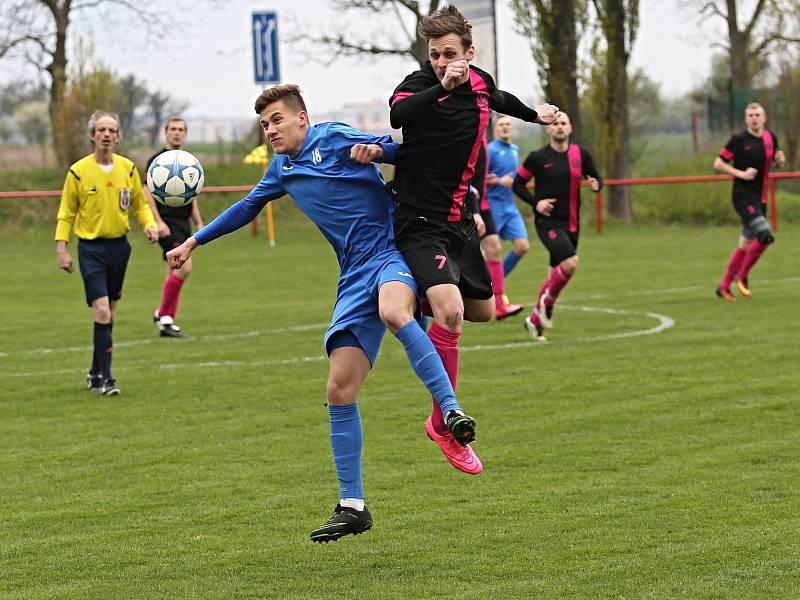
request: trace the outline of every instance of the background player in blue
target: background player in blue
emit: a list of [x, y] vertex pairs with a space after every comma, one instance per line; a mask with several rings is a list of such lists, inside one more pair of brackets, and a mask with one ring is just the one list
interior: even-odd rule
[[512, 143], [513, 128], [511, 118], [501, 115], [496, 118], [494, 126], [494, 140], [489, 143], [487, 194], [490, 207], [499, 237], [503, 240], [512, 240], [513, 246], [503, 261], [503, 275], [507, 278], [519, 261], [530, 249], [527, 229], [523, 218], [515, 202], [512, 189], [514, 177], [519, 166], [519, 147]]
[[470, 201], [473, 205], [473, 215], [481, 242], [481, 247], [491, 279], [491, 286], [495, 301], [495, 320], [501, 320], [519, 313], [525, 305], [509, 303], [505, 294], [503, 266], [501, 261], [502, 253], [502, 246], [486, 193], [488, 168], [488, 143], [484, 139], [476, 160], [475, 173], [471, 182], [469, 195]]
[[742, 230], [738, 244], [730, 258], [723, 278], [716, 290], [718, 296], [728, 301], [734, 301], [735, 297], [730, 293], [730, 285], [734, 280], [743, 297], [752, 296], [748, 280], [749, 271], [775, 238], [766, 217], [768, 176], [771, 166], [782, 167], [785, 163], [784, 153], [778, 149], [777, 136], [765, 127], [767, 120], [764, 108], [759, 103], [750, 103], [745, 110], [746, 131], [733, 135], [714, 161], [714, 168], [733, 177], [733, 204], [742, 221]]
[[[341, 271], [332, 323], [325, 336], [325, 347], [331, 361], [327, 389], [331, 444], [340, 487], [340, 499], [330, 520], [310, 534], [314, 542], [334, 541], [345, 535], [362, 533], [372, 526], [372, 518], [364, 503], [361, 473], [362, 429], [356, 397], [377, 355], [386, 325], [402, 343], [415, 372], [438, 402], [444, 414], [462, 414], [442, 362], [428, 337], [413, 316], [417, 302], [417, 286], [400, 252], [395, 248], [392, 221], [394, 205], [384, 188], [384, 180], [371, 160], [392, 160], [398, 147], [389, 136], [374, 137], [337, 122], [310, 125], [305, 105], [297, 85], [282, 85], [267, 89], [256, 99], [255, 108], [276, 155], [260, 183], [246, 196], [167, 255], [171, 268], [177, 268], [187, 260], [195, 247], [248, 224], [268, 202], [288, 194], [328, 239], [338, 258]], [[479, 462], [472, 465], [475, 474], [482, 469]], [[457, 438], [462, 434], [455, 428], [451, 433]]]

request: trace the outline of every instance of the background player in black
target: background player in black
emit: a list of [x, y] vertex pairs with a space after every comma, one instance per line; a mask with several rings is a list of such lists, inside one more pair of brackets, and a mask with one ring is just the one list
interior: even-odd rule
[[[497, 89], [491, 76], [470, 64], [475, 52], [472, 42], [471, 27], [455, 7], [447, 5], [419, 21], [419, 33], [427, 42], [430, 60], [422, 69], [411, 74], [396, 88], [390, 100], [392, 127], [403, 129], [403, 143], [398, 154], [393, 190], [399, 205], [395, 218], [396, 241], [433, 311], [434, 321], [429, 334], [456, 388], [458, 366], [458, 343], [463, 320], [488, 321], [494, 313], [494, 302], [488, 270], [482, 256], [475, 223], [464, 201], [475, 170], [477, 156], [489, 119], [489, 109], [533, 122], [551, 123], [559, 113], [557, 107], [545, 103], [534, 111], [508, 93]], [[433, 413], [425, 426], [429, 433], [447, 435], [447, 428], [434, 401]]]
[[[577, 268], [578, 260], [577, 250], [579, 235], [580, 183], [585, 178], [594, 192], [602, 188], [602, 179], [587, 149], [569, 142], [572, 127], [568, 115], [561, 113], [557, 120], [548, 127], [549, 143], [542, 148], [529, 154], [514, 179], [513, 190], [523, 200], [534, 207], [537, 234], [550, 255], [550, 271], [540, 290], [532, 313], [525, 321], [526, 328], [535, 339], [544, 341], [543, 327], [552, 327], [552, 314], [555, 303], [561, 291], [567, 284]], [[531, 194], [525, 186], [532, 176], [536, 180], [535, 196]]]
[[750, 103], [745, 110], [746, 130], [731, 137], [714, 162], [715, 169], [734, 177], [733, 192], [733, 204], [742, 221], [742, 231], [738, 244], [730, 258], [723, 278], [716, 290], [718, 296], [729, 301], [736, 300], [730, 291], [730, 285], [735, 280], [742, 295], [749, 298], [752, 294], [748, 282], [749, 271], [775, 238], [766, 217], [768, 173], [772, 165], [781, 168], [785, 163], [784, 153], [778, 149], [778, 138], [765, 127], [767, 120], [764, 108], [759, 103]]
[[[202, 228], [203, 224], [196, 197], [189, 205], [181, 207], [170, 207], [156, 202], [145, 185], [144, 189], [157, 223], [159, 235], [159, 241], [165, 260], [167, 252], [180, 245], [191, 236], [190, 218], [196, 229]], [[193, 270], [191, 257], [180, 269], [167, 269], [167, 275], [163, 287], [161, 304], [154, 314], [154, 320], [162, 337], [182, 337], [181, 328], [174, 323], [182, 286]], [[180, 149], [184, 144], [188, 129], [185, 120], [179, 117], [170, 117], [164, 127], [166, 146], [154, 154], [148, 159], [145, 171], [145, 178], [150, 165], [157, 156], [166, 151]]]

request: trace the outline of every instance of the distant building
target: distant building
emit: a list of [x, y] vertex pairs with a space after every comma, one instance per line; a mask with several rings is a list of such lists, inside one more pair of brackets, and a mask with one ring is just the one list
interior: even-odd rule
[[338, 121], [346, 123], [359, 130], [378, 135], [392, 132], [389, 120], [389, 107], [386, 101], [375, 99], [366, 103], [349, 103], [333, 111], [311, 115], [312, 122], [316, 123], [330, 121]]
[[186, 118], [189, 124], [186, 143], [206, 143], [239, 141], [243, 140], [256, 124], [256, 117], [250, 118], [214, 118], [198, 116], [191, 116]]

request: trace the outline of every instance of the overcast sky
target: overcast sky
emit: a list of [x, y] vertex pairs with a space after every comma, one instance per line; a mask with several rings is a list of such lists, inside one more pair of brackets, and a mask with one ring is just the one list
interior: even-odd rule
[[[150, 89], [160, 89], [190, 102], [189, 116], [246, 117], [251, 115], [253, 101], [259, 90], [253, 81], [250, 18], [253, 11], [272, 10], [278, 11], [280, 36], [284, 38], [296, 32], [299, 26], [311, 30], [327, 25], [336, 28], [345, 26], [330, 9], [328, 0], [231, 0], [215, 7], [198, 2], [194, 8], [181, 11], [188, 20], [175, 28], [175, 36], [159, 44], [145, 44], [135, 31], [104, 33], [102, 25], [78, 17], [72, 23], [73, 33], [88, 32], [95, 46], [95, 55], [120, 75], [131, 73], [146, 81]], [[632, 58], [632, 66], [644, 68], [650, 77], [660, 82], [664, 95], [675, 95], [688, 91], [708, 75], [711, 52], [710, 41], [702, 38], [695, 14], [679, 7], [676, 0], [641, 0], [641, 24]], [[343, 59], [328, 66], [312, 62], [284, 43], [280, 51], [283, 81], [299, 84], [303, 90], [311, 113], [336, 109], [346, 103], [379, 99], [385, 102], [396, 84], [416, 66], [414, 62], [397, 59]], [[513, 13], [507, 0], [497, 0], [500, 86], [521, 97], [540, 99], [540, 88], [527, 40], [515, 32]], [[368, 31], [375, 29], [369, 24], [361, 24]], [[708, 23], [703, 29], [712, 31]]]

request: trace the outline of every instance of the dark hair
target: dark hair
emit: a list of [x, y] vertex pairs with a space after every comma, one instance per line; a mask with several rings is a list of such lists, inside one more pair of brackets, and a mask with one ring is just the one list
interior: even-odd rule
[[462, 14], [458, 10], [454, 5], [445, 5], [436, 11], [431, 15], [423, 17], [420, 21], [418, 28], [419, 35], [427, 41], [433, 38], [439, 38], [453, 33], [459, 36], [465, 51], [473, 45], [472, 34], [472, 27]]
[[289, 106], [295, 109], [299, 112], [301, 111], [308, 112], [299, 87], [293, 84], [284, 84], [271, 87], [264, 90], [256, 100], [254, 107], [256, 113], [260, 115], [265, 109], [269, 105], [280, 100], [282, 100]]

